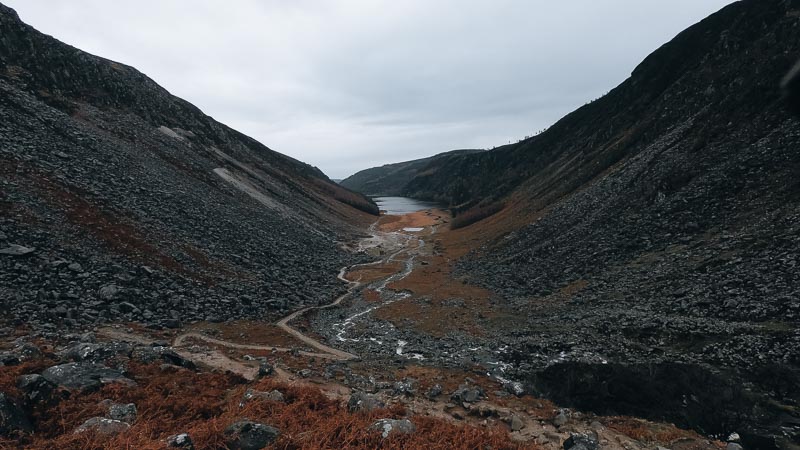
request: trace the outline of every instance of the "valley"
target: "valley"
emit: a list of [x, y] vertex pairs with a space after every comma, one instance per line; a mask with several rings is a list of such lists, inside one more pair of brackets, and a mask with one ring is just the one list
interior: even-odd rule
[[0, 4], [0, 448], [63, 449], [299, 449], [350, 448], [357, 449], [800, 450], [800, 122], [780, 81], [800, 54], [800, 2], [793, 0], [736, 1], [678, 34], [643, 60], [622, 83], [536, 134], [486, 150], [464, 148], [421, 158], [386, 164], [369, 150], [359, 154], [378, 163], [337, 182], [314, 166], [278, 152], [212, 118], [134, 68], [76, 49], [25, 24], [13, 9]]
[[[221, 324], [195, 323], [187, 331], [149, 330], [133, 324], [100, 328], [90, 342], [83, 336], [83, 362], [119, 354], [121, 345], [127, 350], [158, 345], [172, 349], [182, 366], [240, 377], [247, 386], [263, 387], [265, 381], [282, 393], [301, 388], [321, 393], [328, 401], [350, 403], [361, 395], [396, 412], [399, 408], [416, 424], [424, 417], [466, 430], [483, 430], [471, 442], [479, 442], [495, 433], [508, 437], [497, 441], [501, 448], [559, 449], [574, 434], [609, 449], [648, 449], [659, 443], [679, 449], [718, 448], [719, 444], [695, 433], [664, 424], [627, 417], [602, 416], [559, 407], [549, 401], [525, 394], [524, 384], [505, 378], [508, 365], [500, 360], [502, 352], [476, 321], [492, 310], [496, 319], [498, 310], [485, 304], [486, 295], [446, 275], [427, 283], [417, 283], [415, 279], [429, 280], [429, 272], [448, 272], [439, 238], [451, 217], [443, 210], [423, 210], [407, 214], [381, 216], [354, 246], [378, 259], [342, 268], [339, 278], [348, 284], [348, 291], [327, 304], [301, 309], [277, 321], [274, 326], [258, 321], [234, 321]], [[310, 436], [290, 435], [288, 440], [303, 447], [322, 431], [315, 431]], [[103, 393], [123, 400], [140, 390], [136, 387]], [[460, 445], [453, 442], [430, 448], [473, 448], [469, 441]], [[56, 441], [68, 446], [77, 441], [65, 434]], [[440, 302], [455, 295], [467, 301]], [[407, 439], [398, 438], [394, 445], [411, 445]], [[188, 373], [176, 372], [176, 381], [188, 377]], [[73, 401], [88, 401], [77, 396]], [[140, 445], [151, 446], [142, 439]]]

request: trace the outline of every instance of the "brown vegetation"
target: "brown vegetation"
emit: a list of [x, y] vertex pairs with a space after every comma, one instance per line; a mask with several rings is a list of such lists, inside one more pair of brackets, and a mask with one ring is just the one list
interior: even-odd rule
[[651, 442], [670, 443], [679, 439], [685, 438], [690, 439], [698, 438], [697, 434], [691, 431], [680, 429], [670, 424], [658, 424], [643, 420], [629, 417], [607, 417], [602, 421], [605, 426], [624, 435], [641, 442]]
[[386, 278], [402, 270], [403, 265], [399, 262], [390, 262], [379, 265], [365, 267], [349, 272], [345, 275], [345, 279], [352, 281], [359, 281], [364, 284], [366, 284]]
[[455, 216], [451, 223], [451, 229], [455, 229], [462, 228], [482, 220], [499, 212], [505, 207], [505, 204], [501, 202], [497, 202], [482, 206], [477, 206]]
[[[408, 435], [393, 435], [383, 441], [379, 433], [367, 429], [378, 418], [402, 418], [406, 416], [405, 408], [398, 405], [368, 413], [349, 413], [342, 401], [327, 398], [321, 390], [305, 385], [290, 385], [267, 378], [248, 386], [240, 377], [216, 373], [196, 373], [184, 370], [164, 372], [158, 365], [131, 365], [131, 371], [139, 386], [133, 388], [117, 385], [107, 385], [97, 392], [69, 396], [54, 406], [37, 412], [34, 417], [36, 433], [20, 442], [0, 442], [4, 445], [41, 449], [104, 449], [113, 448], [160, 449], [168, 436], [181, 432], [188, 432], [198, 449], [225, 449], [223, 430], [232, 423], [243, 418], [272, 425], [281, 431], [280, 439], [271, 448], [286, 449], [310, 449], [333, 448], [370, 449], [378, 448], [395, 449], [418, 448], [441, 449], [471, 449], [482, 448], [505, 449], [523, 448], [511, 441], [504, 427], [482, 428], [461, 425], [435, 418], [416, 416], [410, 417], [418, 431]], [[106, 413], [99, 403], [104, 399], [136, 403], [139, 417], [129, 430], [114, 437], [106, 437], [91, 433], [74, 434], [72, 430], [89, 418]], [[266, 400], [254, 400], [241, 405], [242, 396], [248, 387], [264, 391], [278, 389], [285, 395], [285, 403]], [[12, 377], [34, 368], [21, 366], [12, 373], [4, 371], [0, 389], [8, 389]]]
[[449, 214], [444, 211], [437, 209], [432, 209], [401, 215], [385, 215], [381, 217], [378, 227], [381, 231], [398, 231], [408, 227], [430, 227], [441, 223], [443, 219], [449, 217]]
[[377, 302], [381, 300], [379, 292], [375, 290], [371, 289], [365, 289], [362, 294], [364, 299], [368, 302]]
[[255, 320], [236, 320], [219, 323], [201, 322], [188, 325], [184, 330], [200, 332], [219, 339], [238, 344], [259, 345], [283, 347], [295, 347], [300, 348], [306, 345], [296, 339], [274, 324]]

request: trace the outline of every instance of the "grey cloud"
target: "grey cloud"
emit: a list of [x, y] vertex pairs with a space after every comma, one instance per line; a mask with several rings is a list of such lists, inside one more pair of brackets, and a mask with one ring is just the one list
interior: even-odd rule
[[616, 86], [650, 52], [693, 23], [724, 6], [730, 0], [573, 0], [566, 2], [519, 0], [290, 1], [147, 0], [110, 2], [103, 0], [5, 0], [23, 19], [44, 32], [87, 51], [134, 66], [217, 119], [252, 136], [272, 148], [318, 166], [334, 179], [370, 166], [424, 156], [456, 148], [493, 147], [520, 138], [552, 124], [564, 114]]

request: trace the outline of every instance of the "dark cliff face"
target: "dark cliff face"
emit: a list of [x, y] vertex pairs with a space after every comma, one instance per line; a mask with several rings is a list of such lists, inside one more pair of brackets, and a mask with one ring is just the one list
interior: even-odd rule
[[381, 166], [363, 170], [341, 181], [341, 185], [358, 192], [372, 196], [400, 196], [404, 195], [406, 187], [416, 176], [425, 176], [424, 171], [433, 161], [440, 161], [453, 156], [479, 153], [483, 150], [456, 150], [439, 154], [431, 157]]
[[268, 317], [282, 310], [331, 298], [342, 288], [335, 272], [351, 258], [341, 252], [337, 241], [352, 235], [351, 221], [368, 219], [352, 207], [377, 212], [377, 207], [362, 196], [336, 185], [317, 169], [276, 152], [210, 118], [189, 103], [175, 97], [135, 69], [81, 51], [40, 33], [20, 21], [14, 11], [0, 4], [0, 301], [3, 321], [41, 328], [78, 327], [111, 321], [136, 321], [158, 326], [172, 326], [193, 320]]

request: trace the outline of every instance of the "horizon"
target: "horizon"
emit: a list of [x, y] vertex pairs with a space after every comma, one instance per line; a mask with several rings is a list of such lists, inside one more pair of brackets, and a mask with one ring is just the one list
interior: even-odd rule
[[[85, 0], [66, 3], [44, 0], [6, 0], [25, 23], [74, 47], [136, 68], [173, 94], [199, 107], [206, 114], [279, 152], [320, 168], [331, 179], [342, 179], [367, 168], [432, 156], [455, 149], [486, 149], [514, 142], [550, 126], [566, 114], [608, 92], [624, 80], [644, 58], [680, 32], [728, 4], [729, 0], [669, 2], [621, 0], [599, 4], [586, 0], [562, 6], [539, 2], [506, 1], [489, 4], [445, 1], [430, 5], [419, 0], [401, 4], [346, 1], [321, 4], [246, 1], [228, 9], [211, 0], [194, 3], [190, 11], [177, 2], [148, 2], [131, 5]], [[236, 24], [220, 33], [207, 33], [221, 24]]]

